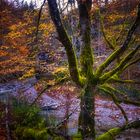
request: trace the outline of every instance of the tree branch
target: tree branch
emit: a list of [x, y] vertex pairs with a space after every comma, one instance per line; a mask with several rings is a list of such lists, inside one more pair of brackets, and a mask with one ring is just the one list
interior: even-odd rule
[[39, 93], [38, 94], [38, 95], [30, 105], [31, 106], [33, 106], [42, 95], [44, 92], [52, 87], [56, 86], [63, 83], [64, 82], [70, 79], [68, 78], [70, 77], [65, 77], [67, 78], [64, 78], [52, 85], [48, 85]]
[[107, 79], [107, 83], [115, 83], [128, 84], [140, 84], [140, 82], [139, 81], [129, 80], [124, 80], [112, 78], [111, 77], [108, 81]]
[[[52, 84], [54, 85], [48, 85], [39, 93], [38, 94], [38, 95], [30, 105], [31, 106], [33, 106], [42, 95], [43, 93], [44, 95], [44, 92], [52, 87], [56, 86], [70, 79], [67, 77], [65, 78], [64, 78], [59, 81], [54, 84], [56, 85]], [[30, 113], [29, 111], [26, 115], [26, 116], [21, 123], [24, 123], [26, 119], [30, 114]]]
[[126, 64], [122, 70], [117, 73], [117, 75], [121, 74], [123, 71], [132, 65], [138, 62], [140, 62], [140, 57], [134, 60], [128, 64]]
[[99, 77], [102, 73], [107, 67], [107, 66], [115, 60], [119, 56], [123, 55], [125, 51], [126, 51], [131, 40], [133, 34], [137, 28], [140, 24], [140, 4], [139, 2], [137, 16], [135, 21], [130, 29], [124, 42], [121, 48], [118, 49], [107, 58], [104, 63], [102, 63], [96, 71], [96, 76]]
[[60, 10], [60, 14], [62, 14], [66, 9], [67, 7], [68, 9], [68, 4], [70, 3], [67, 2], [65, 7], [64, 8]]
[[104, 39], [107, 45], [111, 50], [115, 50], [115, 47], [108, 39], [105, 32], [104, 27], [103, 19], [101, 15], [100, 10], [99, 11], [99, 15], [100, 19], [101, 29]]
[[111, 129], [105, 133], [104, 133], [95, 139], [98, 140], [114, 140], [116, 136], [120, 134], [122, 132], [128, 129], [133, 129], [131, 128], [137, 129], [135, 128], [140, 128], [140, 120], [135, 120], [137, 121], [134, 121], [121, 127], [118, 127]]
[[126, 119], [126, 125], [128, 123], [128, 119], [126, 114], [124, 110], [119, 103], [117, 98], [111, 91], [115, 92], [114, 91], [113, 88], [111, 88], [107, 86], [103, 86], [98, 88], [100, 89], [104, 92], [110, 95], [113, 100], [113, 101], [120, 110], [122, 112], [122, 116], [123, 114], [125, 121]]
[[100, 77], [101, 82], [103, 83], [104, 82], [110, 78], [115, 74], [123, 69], [126, 64], [132, 59], [136, 52], [140, 49], [140, 45], [138, 45], [135, 49], [128, 54], [120, 63], [117, 67], [110, 71], [105, 73], [104, 75]]
[[66, 32], [61, 20], [58, 8], [56, 1], [57, 0], [47, 0], [48, 2], [49, 9], [52, 20], [55, 26], [59, 36], [59, 39], [65, 48], [67, 54], [69, 66], [69, 69], [72, 80], [78, 85], [81, 86], [82, 84], [79, 73], [78, 69], [77, 60], [73, 47], [72, 43], [67, 33]]
[[38, 33], [40, 21], [41, 16], [43, 7], [45, 5], [46, 1], [47, 0], [44, 0], [40, 8], [38, 15], [37, 25], [36, 32], [36, 36], [35, 40], [37, 41]]
[[138, 106], [140, 107], [140, 102], [134, 101], [133, 101], [126, 99], [122, 100], [118, 99], [119, 104], [120, 103], [129, 104], [133, 105]]
[[[140, 107], [140, 102], [134, 101], [127, 99], [117, 99], [118, 102], [121, 103], [133, 105], [138, 106]], [[116, 92], [122, 95], [124, 94], [122, 93], [116, 89], [110, 88], [109, 93], [112, 89], [113, 92]], [[98, 87], [98, 88], [102, 90], [102, 87]], [[104, 90], [103, 88], [104, 92], [107, 92]]]

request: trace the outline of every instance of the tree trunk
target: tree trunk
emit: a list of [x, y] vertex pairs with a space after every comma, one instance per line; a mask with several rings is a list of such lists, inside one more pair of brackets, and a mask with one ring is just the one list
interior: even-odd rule
[[80, 22], [80, 26], [82, 41], [81, 51], [80, 58], [81, 66], [83, 74], [87, 77], [92, 75], [93, 71], [93, 54], [91, 46], [91, 26], [90, 13], [92, 2], [92, 0], [88, 0], [85, 2], [79, 1], [78, 4], [79, 14]]
[[59, 12], [58, 7], [56, 0], [47, 0], [48, 2], [49, 9], [52, 20], [56, 28], [57, 32], [58, 33], [60, 42], [62, 43], [65, 48], [68, 60], [70, 74], [72, 79], [77, 85], [81, 86], [80, 78], [78, 69], [76, 56], [73, 48], [74, 47], [69, 36], [68, 35], [62, 23]]
[[80, 58], [82, 73], [85, 77], [87, 82], [84, 89], [84, 93], [81, 98], [81, 106], [80, 104], [81, 110], [79, 118], [79, 131], [80, 131], [83, 138], [83, 139], [88, 138], [94, 139], [95, 137], [95, 119], [94, 121], [95, 114], [94, 95], [95, 87], [92, 82], [93, 82], [91, 77], [93, 77], [93, 54], [91, 46], [91, 25], [90, 14], [91, 10], [92, 0], [87, 0], [83, 2], [82, 1], [78, 1], [78, 5], [80, 21], [80, 26], [82, 41], [81, 51]]
[[[82, 39], [81, 54], [80, 58], [81, 62], [81, 66], [85, 81], [84, 82], [84, 83], [81, 81], [80, 76], [78, 69], [77, 62], [74, 51], [73, 46], [69, 37], [61, 21], [59, 13], [57, 6], [56, 0], [48, 0], [48, 4], [52, 20], [55, 26], [59, 36], [59, 39], [64, 46], [68, 57], [69, 69], [72, 80], [78, 85], [82, 87], [85, 85], [84, 91], [84, 95], [82, 95], [81, 100], [81, 112], [79, 118], [79, 129], [81, 133], [83, 138], [94, 138], [95, 136], [95, 122], [94, 118], [95, 114], [94, 115], [95, 110], [94, 101], [94, 94], [93, 94], [96, 88], [91, 84], [93, 79], [93, 55], [91, 45], [91, 36], [90, 29], [91, 31], [90, 13], [92, 2], [92, 0], [80, 1], [78, 1], [78, 5], [80, 21], [81, 33]], [[94, 80], [94, 86], [98, 82]]]
[[81, 105], [80, 103], [81, 111], [79, 117], [79, 131], [81, 134], [83, 139], [88, 138], [94, 139], [95, 137], [95, 90], [96, 88], [89, 84], [85, 87], [84, 92], [84, 93], [81, 98]]

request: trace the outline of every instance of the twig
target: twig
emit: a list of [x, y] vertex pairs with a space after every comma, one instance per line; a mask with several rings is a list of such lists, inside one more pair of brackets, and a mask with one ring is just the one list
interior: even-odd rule
[[39, 29], [40, 20], [42, 12], [43, 6], [45, 5], [46, 1], [47, 0], [44, 0], [40, 8], [38, 15], [37, 25], [36, 32], [36, 36], [35, 41], [37, 42], [38, 33]]
[[[124, 116], [125, 121], [126, 119], [126, 125], [128, 122], [128, 118], [124, 110], [119, 103], [119, 102], [116, 96], [111, 92], [113, 89], [109, 87], [103, 86], [105, 87], [101, 87], [98, 89], [100, 89], [106, 93], [110, 95], [113, 100], [113, 101], [116, 105], [121, 111], [123, 116]], [[106, 88], [107, 88], [107, 89], [106, 90]]]
[[59, 81], [53, 85], [48, 85], [39, 93], [38, 94], [38, 95], [35, 99], [30, 105], [31, 106], [33, 106], [36, 102], [42, 95], [44, 92], [54, 86], [56, 86], [70, 79], [68, 78], [70, 77], [65, 77], [67, 78], [64, 78]]
[[74, 114], [77, 109], [78, 109], [79, 105], [76, 107], [75, 108], [71, 113], [67, 115], [68, 116], [54, 127], [57, 128], [58, 128], [64, 123]]
[[128, 80], [124, 80], [112, 78], [111, 78], [106, 82], [109, 83], [115, 83], [128, 84], [140, 84], [140, 81]]
[[104, 39], [106, 43], [111, 50], [115, 50], [115, 46], [110, 42], [106, 35], [104, 28], [103, 20], [101, 16], [100, 9], [99, 11], [99, 15], [100, 19], [101, 29]]

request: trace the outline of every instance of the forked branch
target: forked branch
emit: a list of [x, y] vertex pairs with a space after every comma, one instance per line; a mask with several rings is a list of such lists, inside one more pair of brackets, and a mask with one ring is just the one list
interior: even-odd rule
[[101, 78], [102, 83], [109, 79], [110, 78], [115, 74], [123, 69], [133, 57], [138, 50], [140, 49], [140, 45], [138, 45], [135, 49], [128, 54], [120, 63], [117, 67], [112, 70], [108, 72], [107, 72], [102, 76], [101, 76], [100, 80]]
[[116, 58], [119, 58], [117, 57], [123, 55], [126, 50], [127, 50], [128, 46], [131, 41], [133, 35], [135, 31], [140, 24], [140, 3], [138, 6], [138, 10], [136, 19], [129, 31], [125, 40], [122, 46], [123, 47], [121, 47], [115, 51], [106, 59], [104, 63], [102, 63], [96, 71], [96, 76], [100, 77], [98, 76], [102, 75], [102, 72], [107, 68], [109, 64], [113, 62]]

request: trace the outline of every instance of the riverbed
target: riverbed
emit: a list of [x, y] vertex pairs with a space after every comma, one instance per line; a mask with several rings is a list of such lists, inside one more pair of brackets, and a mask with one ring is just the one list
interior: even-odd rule
[[[62, 85], [61, 90], [60, 89], [56, 90], [51, 90], [44, 92], [40, 98], [39, 98], [38, 102], [43, 111], [39, 112], [49, 121], [49, 125], [56, 125], [62, 121], [68, 116], [70, 117], [67, 121], [67, 129], [69, 134], [74, 134], [77, 132], [78, 128], [78, 118], [80, 110], [80, 101], [76, 94], [72, 93], [74, 92], [74, 88], [69, 86], [70, 85]], [[101, 134], [109, 129], [114, 127], [121, 126], [125, 123], [125, 121], [121, 112], [112, 101], [106, 98], [96, 97], [95, 104], [96, 108], [95, 112], [96, 118], [96, 126], [97, 134]], [[26, 98], [30, 103], [34, 101], [34, 100], [37, 96], [38, 92], [34, 87], [34, 84], [38, 81], [34, 78], [30, 79], [29, 79], [22, 81], [14, 81], [4, 84], [0, 84], [0, 95], [7, 92], [17, 97], [20, 95], [18, 95], [22, 90], [22, 92]], [[121, 104], [121, 105], [126, 112], [127, 115], [130, 122], [135, 120], [140, 119], [140, 107], [139, 107], [132, 105]], [[140, 136], [140, 130], [138, 130], [132, 129], [125, 132], [121, 134], [121, 135], [117, 137], [117, 140], [139, 140]]]

